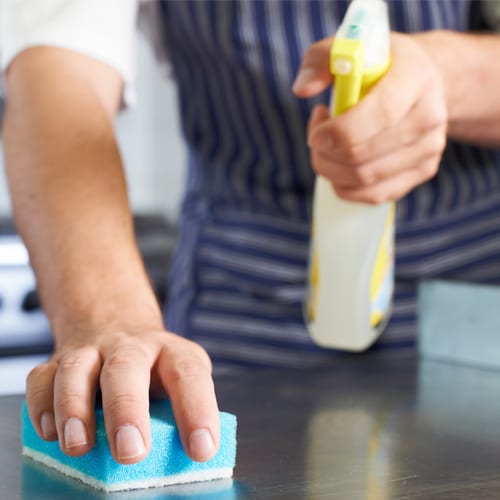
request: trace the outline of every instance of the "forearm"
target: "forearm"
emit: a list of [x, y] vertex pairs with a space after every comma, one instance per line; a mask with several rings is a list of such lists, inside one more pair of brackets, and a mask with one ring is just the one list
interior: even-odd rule
[[500, 146], [500, 35], [474, 34], [467, 34], [448, 31], [431, 31], [412, 35], [436, 64], [442, 76], [446, 91], [448, 111], [448, 137], [458, 140], [490, 146]]
[[87, 329], [99, 326], [100, 330], [121, 328], [139, 326], [161, 328], [161, 315], [149, 283], [135, 243], [123, 172], [109, 112], [87, 82], [71, 75], [62, 80], [59, 75], [34, 66], [26, 70], [13, 68], [9, 75], [8, 101], [4, 125], [5, 153], [7, 169], [17, 226], [28, 248], [44, 306], [52, 325], [56, 338], [70, 325]]
[[28, 247], [44, 305], [52, 324], [57, 346], [49, 360], [33, 370], [28, 377], [26, 395], [31, 420], [44, 440], [58, 439], [61, 450], [72, 457], [88, 453], [95, 443], [95, 393], [99, 387], [104, 410], [106, 433], [113, 459], [125, 465], [143, 460], [151, 448], [151, 428], [148, 410], [150, 394], [168, 394], [178, 424], [180, 437], [187, 453], [193, 460], [206, 461], [216, 453], [220, 439], [220, 426], [209, 357], [201, 347], [164, 329], [161, 313], [143, 266], [135, 241], [124, 177], [112, 125], [121, 94], [121, 77], [115, 70], [99, 62], [62, 49], [38, 48], [19, 54], [9, 68], [7, 78], [7, 110], [4, 132], [6, 160], [17, 225]]

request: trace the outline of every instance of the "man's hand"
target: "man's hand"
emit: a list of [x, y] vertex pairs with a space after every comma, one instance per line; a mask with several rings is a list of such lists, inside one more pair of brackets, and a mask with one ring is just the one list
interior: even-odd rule
[[121, 463], [136, 463], [148, 453], [151, 443], [148, 409], [150, 388], [155, 392], [166, 392], [171, 401], [185, 450], [195, 460], [203, 461], [213, 457], [219, 445], [219, 422], [209, 359], [201, 347], [165, 331], [161, 314], [136, 244], [122, 165], [113, 129], [113, 120], [120, 103], [122, 84], [120, 76], [112, 67], [84, 55], [53, 47], [36, 47], [20, 53], [10, 66], [7, 74], [8, 98], [3, 132], [6, 162], [17, 227], [28, 248], [44, 308], [49, 318], [57, 349], [50, 361], [35, 369], [28, 378], [27, 398], [30, 417], [40, 436], [46, 439], [59, 439], [62, 450], [71, 455], [81, 455], [89, 451], [95, 441], [94, 399], [98, 386], [102, 394], [107, 435], [114, 458]]
[[69, 455], [79, 456], [91, 450], [95, 440], [94, 400], [97, 388], [101, 389], [106, 431], [113, 457], [120, 463], [127, 464], [138, 462], [146, 456], [151, 446], [151, 434], [148, 411], [150, 390], [157, 397], [166, 391], [171, 401], [184, 448], [193, 460], [202, 461], [210, 459], [218, 449], [220, 436], [218, 411], [211, 374], [211, 363], [205, 351], [198, 345], [162, 330], [153, 331], [142, 329], [135, 332], [103, 332], [98, 335], [91, 331], [81, 329], [65, 336], [69, 340], [59, 346], [50, 360], [34, 369], [28, 377], [26, 395], [30, 417], [39, 435], [46, 440], [58, 440], [62, 450]]
[[[332, 118], [327, 107], [317, 106], [311, 116], [308, 129], [308, 141], [311, 151], [311, 162], [316, 173], [329, 179], [338, 196], [344, 200], [376, 204], [400, 198], [415, 187], [436, 175], [446, 142], [448, 113], [444, 86], [440, 72], [431, 58], [410, 35], [393, 34], [391, 38], [392, 62], [388, 72], [355, 107], [340, 116]], [[293, 91], [300, 97], [310, 97], [326, 89], [332, 83], [328, 66], [332, 38], [313, 44], [305, 55]]]

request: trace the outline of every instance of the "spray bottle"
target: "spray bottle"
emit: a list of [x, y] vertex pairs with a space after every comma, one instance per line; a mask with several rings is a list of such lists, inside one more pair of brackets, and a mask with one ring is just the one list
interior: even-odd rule
[[[319, 346], [354, 351], [366, 350], [376, 339], [389, 319], [394, 285], [394, 233], [395, 203], [390, 202], [375, 206], [344, 201], [337, 197], [329, 181], [319, 176], [316, 181], [314, 194], [311, 251], [309, 267], [309, 287], [305, 315], [311, 337]], [[331, 110], [334, 116], [341, 114], [355, 105], [386, 72], [390, 64], [390, 32], [387, 6], [384, 0], [353, 0], [337, 32], [330, 55], [330, 69], [335, 79]]]

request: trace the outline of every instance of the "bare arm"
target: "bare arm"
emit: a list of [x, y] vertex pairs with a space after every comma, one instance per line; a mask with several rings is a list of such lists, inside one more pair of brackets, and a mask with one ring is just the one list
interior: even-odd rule
[[161, 313], [149, 283], [135, 242], [123, 171], [112, 125], [121, 96], [121, 79], [113, 69], [95, 60], [61, 49], [40, 47], [22, 52], [12, 63], [8, 72], [8, 97], [4, 128], [6, 164], [17, 226], [28, 247], [44, 306], [50, 320], [56, 343], [56, 351], [49, 362], [35, 369], [28, 379], [27, 394], [30, 416], [42, 437], [59, 440], [65, 453], [79, 455], [92, 448], [94, 437], [93, 399], [98, 382], [102, 391], [107, 431], [114, 457], [120, 462], [133, 463], [145, 457], [151, 442], [148, 415], [149, 384], [155, 390], [166, 389], [171, 397], [186, 451], [196, 460], [209, 459], [219, 444], [218, 416], [208, 356], [199, 346], [164, 331]]
[[413, 35], [415, 40], [421, 45], [434, 62], [442, 77], [445, 86], [448, 114], [448, 136], [455, 139], [483, 145], [500, 146], [500, 35], [474, 34], [460, 33], [449, 31], [431, 31]]
[[[152, 327], [161, 328], [161, 318], [149, 286], [135, 245], [121, 162], [114, 136], [112, 125], [121, 93], [121, 78], [111, 69], [84, 56], [74, 55], [64, 50], [39, 48], [27, 51], [17, 58], [8, 72], [8, 99], [4, 129], [6, 162], [16, 221], [30, 252], [45, 308], [51, 321], [56, 339], [65, 332], [65, 325], [82, 316], [85, 323], [89, 322], [88, 311], [96, 316], [92, 321], [109, 323], [116, 314], [108, 309], [119, 299], [124, 307], [127, 296], [135, 300], [133, 309], [139, 322], [150, 321]], [[129, 294], [131, 289], [137, 290], [137, 296]]]

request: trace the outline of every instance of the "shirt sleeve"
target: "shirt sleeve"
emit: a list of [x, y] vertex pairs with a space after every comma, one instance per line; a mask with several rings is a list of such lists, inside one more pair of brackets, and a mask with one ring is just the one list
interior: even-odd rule
[[123, 100], [125, 104], [132, 104], [135, 98], [134, 82], [135, 78], [135, 51], [137, 0], [0, 0], [0, 68], [3, 74], [15, 57], [25, 49], [37, 46], [54, 46], [77, 51], [101, 61], [111, 66], [121, 75], [124, 85]]

